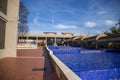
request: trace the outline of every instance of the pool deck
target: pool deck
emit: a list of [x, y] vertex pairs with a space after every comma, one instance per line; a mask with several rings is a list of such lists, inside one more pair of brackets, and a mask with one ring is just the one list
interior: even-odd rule
[[0, 80], [59, 80], [50, 61], [48, 56], [45, 50], [41, 47], [37, 48], [39, 49], [21, 49], [17, 50], [17, 57], [11, 57], [0, 59]]

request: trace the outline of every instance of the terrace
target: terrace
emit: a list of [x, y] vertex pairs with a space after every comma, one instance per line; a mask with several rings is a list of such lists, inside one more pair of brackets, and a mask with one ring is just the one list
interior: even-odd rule
[[18, 49], [17, 52], [17, 57], [14, 57], [4, 58], [0, 60], [0, 80], [59, 80], [50, 61], [46, 52], [42, 47], [37, 48], [39, 49]]
[[[52, 3], [51, 2], [43, 1], [37, 1], [37, 2], [40, 6], [40, 3], [45, 6], [40, 8], [39, 12], [34, 12], [34, 17], [32, 14], [31, 19], [28, 15], [24, 15], [27, 17], [19, 16], [20, 9], [18, 5], [22, 5], [22, 2], [19, 2], [20, 0], [0, 0], [0, 80], [82, 80], [120, 80], [120, 34], [110, 35], [103, 34], [92, 36], [82, 36], [78, 34], [77, 35], [69, 32], [78, 32], [82, 30], [78, 30], [84, 28], [83, 31], [90, 32], [88, 31], [87, 31], [87, 27], [95, 28], [93, 32], [95, 32], [97, 23], [95, 23], [97, 18], [91, 22], [92, 21], [85, 20], [86, 16], [87, 15], [83, 16], [84, 20], [86, 21], [81, 21], [82, 19], [78, 17], [82, 14], [75, 16], [68, 15], [70, 9], [70, 13], [71, 13], [71, 9], [74, 9], [72, 11], [79, 13], [80, 8], [72, 8], [73, 6], [69, 8], [65, 9], [61, 12], [52, 11], [52, 9], [49, 9], [49, 10], [45, 8], [47, 12], [43, 13], [41, 8], [47, 7], [48, 9], [48, 5], [44, 4], [46, 2], [50, 4]], [[47, 31], [60, 31], [57, 29], [65, 29], [69, 31], [67, 32], [62, 32], [61, 34], [57, 34], [56, 32], [46, 32], [35, 34], [37, 33], [28, 33], [25, 31], [19, 31], [22, 33], [16, 34], [18, 28], [19, 30], [20, 25], [23, 25], [27, 28], [24, 23], [26, 22], [31, 23], [32, 20], [35, 24], [30, 27], [34, 27], [34, 31], [38, 31], [40, 28], [41, 30], [39, 31], [45, 30], [45, 29], [41, 29], [47, 27]], [[23, 0], [21, 0], [25, 4], [29, 4], [30, 6], [27, 5], [27, 9], [23, 6], [21, 6], [25, 8], [26, 12], [28, 7], [29, 9], [27, 13], [29, 13], [29, 10], [35, 10], [30, 8], [34, 6], [41, 7], [34, 4], [36, 3], [32, 0], [27, 3], [27, 1]], [[57, 6], [52, 4], [56, 9], [60, 5], [61, 5], [65, 8], [64, 3], [66, 4], [67, 0], [66, 2], [62, 2]], [[41, 21], [41, 23], [43, 18], [43, 24], [45, 19], [46, 24], [42, 26], [43, 25], [34, 25], [37, 23]], [[24, 20], [24, 18], [27, 18], [31, 20], [25, 21], [19, 22], [18, 18]], [[82, 26], [82, 22], [83, 22], [83, 27], [79, 27], [78, 25], [72, 25], [75, 20], [75, 23], [73, 24], [80, 23]], [[98, 13], [92, 10], [89, 12], [85, 11], [82, 12], [86, 12], [90, 14], [89, 16], [93, 16], [90, 12], [93, 12]], [[81, 1], [78, 6], [82, 8], [83, 3]], [[120, 28], [120, 20], [116, 25], [116, 29], [118, 24], [119, 26], [118, 31]], [[106, 20], [105, 22], [111, 23], [113, 21]], [[47, 22], [51, 20], [52, 24], [51, 26], [49, 22]], [[64, 14], [64, 10], [66, 16], [65, 16], [60, 14]], [[67, 22], [66, 21], [71, 23], [64, 24], [62, 24]], [[52, 16], [52, 19], [48, 18], [48, 17]], [[93, 26], [89, 26], [92, 22]], [[45, 16], [41, 15], [42, 12]], [[77, 20], [77, 17], [80, 19], [81, 20]], [[77, 0], [78, 2], [82, 0]], [[35, 15], [37, 14], [35, 13], [41, 13], [39, 14]], [[74, 17], [76, 18], [74, 20], [73, 17]], [[73, 46], [77, 46], [78, 47], [73, 47]], [[63, 1], [65, 0], [61, 0], [59, 1]], [[66, 11], [67, 11], [67, 15], [66, 15]], [[60, 23], [58, 23], [59, 21], [60, 19]], [[17, 44], [17, 48], [16, 50], [16, 46]], [[114, 6], [111, 7], [115, 8]], [[108, 11], [110, 10], [105, 9]], [[90, 1], [85, 2], [86, 3]], [[93, 6], [96, 7], [98, 6]], [[48, 14], [49, 11], [49, 16]], [[72, 20], [69, 19], [71, 18]]]

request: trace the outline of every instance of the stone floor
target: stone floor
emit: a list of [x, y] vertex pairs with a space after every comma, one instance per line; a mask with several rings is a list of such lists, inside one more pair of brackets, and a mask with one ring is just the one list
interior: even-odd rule
[[17, 57], [13, 58], [14, 57], [9, 58], [11, 57], [8, 58], [0, 59], [0, 80], [59, 80], [50, 61], [48, 56], [45, 50], [41, 47], [37, 48], [39, 49], [25, 49], [17, 50]]

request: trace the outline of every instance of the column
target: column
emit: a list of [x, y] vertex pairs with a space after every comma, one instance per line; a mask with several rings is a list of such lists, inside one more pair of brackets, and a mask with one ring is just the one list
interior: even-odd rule
[[36, 37], [36, 46], [38, 46], [38, 37]]
[[98, 48], [97, 41], [96, 42], [96, 50]]
[[27, 41], [26, 41], [28, 45], [28, 35], [27, 37]]
[[54, 41], [54, 46], [58, 45], [56, 43], [56, 35], [54, 39], [55, 43]]
[[46, 46], [47, 44], [47, 33], [46, 35]]

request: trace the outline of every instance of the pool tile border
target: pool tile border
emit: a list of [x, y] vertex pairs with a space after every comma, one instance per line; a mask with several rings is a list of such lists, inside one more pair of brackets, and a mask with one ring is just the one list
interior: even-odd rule
[[48, 52], [50, 59], [51, 60], [57, 74], [60, 80], [82, 80], [71, 70], [61, 61], [54, 55], [52, 50], [50, 50], [46, 45], [46, 50], [47, 48]]

